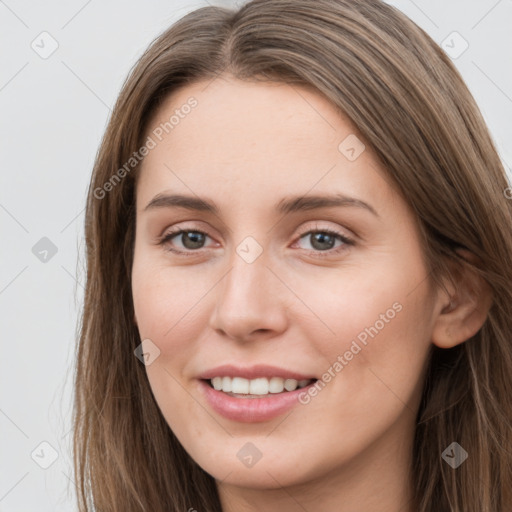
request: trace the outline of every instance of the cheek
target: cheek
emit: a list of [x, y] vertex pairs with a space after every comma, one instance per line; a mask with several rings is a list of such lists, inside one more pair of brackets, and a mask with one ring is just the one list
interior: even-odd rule
[[388, 404], [390, 412], [394, 410], [394, 402], [400, 406], [416, 399], [430, 347], [432, 308], [425, 270], [419, 252], [405, 251], [399, 255], [380, 254], [374, 258], [374, 264], [361, 269], [352, 268], [343, 272], [339, 279], [319, 280], [312, 288], [310, 280], [295, 281], [297, 292], [308, 299], [308, 304], [319, 315], [308, 322], [302, 322], [302, 328], [307, 330], [303, 337], [313, 341], [324, 362], [319, 369], [332, 392], [332, 404], [341, 403], [353, 412], [356, 417], [360, 417], [361, 408], [375, 407], [385, 412], [384, 404]]
[[[188, 435], [193, 435], [200, 440], [201, 430], [197, 422], [184, 422], [183, 418], [194, 417], [201, 412], [193, 410], [196, 404], [184, 387], [186, 379], [184, 372], [197, 349], [196, 344], [199, 337], [200, 324], [195, 315], [199, 300], [206, 291], [190, 286], [190, 275], [183, 281], [177, 272], [171, 272], [169, 268], [144, 263], [140, 260], [134, 262], [132, 277], [132, 292], [138, 328], [141, 339], [149, 339], [159, 348], [160, 354], [151, 364], [146, 366], [147, 377], [154, 397], [168, 424], [180, 439]], [[180, 411], [179, 415], [173, 414], [176, 409]]]
[[191, 278], [191, 272], [179, 272], [165, 264], [146, 264], [135, 261], [132, 276], [132, 291], [135, 311], [140, 339], [149, 339], [158, 347], [160, 354], [153, 364], [147, 366], [146, 371], [157, 400], [161, 397], [180, 397], [180, 387], [172, 377], [184, 383], [190, 376], [188, 369], [200, 346], [205, 327], [204, 307], [201, 302], [212, 286], [207, 278], [199, 278], [199, 271], [196, 279]]
[[[357, 341], [361, 346], [369, 348], [374, 344], [376, 354], [382, 351], [384, 342], [377, 343], [377, 340], [387, 340], [387, 344], [395, 346], [404, 345], [406, 354], [415, 338], [424, 342], [429, 327], [421, 324], [430, 318], [426, 285], [422, 281], [426, 275], [423, 267], [416, 262], [412, 262], [408, 265], [397, 265], [390, 257], [380, 265], [369, 266], [364, 269], [344, 269], [338, 276], [331, 274], [312, 279], [307, 276], [290, 276], [289, 280], [294, 283], [294, 290], [299, 297], [303, 297], [311, 312], [307, 317], [301, 314], [300, 328], [309, 329], [304, 338], [316, 342], [322, 338], [322, 351], [334, 355], [349, 350], [353, 341]], [[297, 303], [297, 312], [301, 309]], [[366, 359], [364, 355], [359, 359]], [[291, 316], [290, 323], [294, 321]]]
[[200, 284], [197, 286], [191, 285], [190, 274], [180, 279], [180, 273], [176, 272], [162, 264], [155, 264], [149, 260], [147, 266], [142, 259], [135, 259], [132, 275], [132, 290], [135, 313], [141, 337], [153, 338], [163, 341], [172, 337], [173, 331], [177, 329], [181, 330], [186, 326], [191, 326], [191, 319], [194, 315], [194, 307], [200, 299], [202, 293]]
[[[302, 401], [305, 418], [323, 418], [329, 410], [329, 421], [316, 429], [324, 431], [325, 438], [339, 437], [343, 441], [336, 450], [331, 450], [322, 463], [335, 465], [341, 459], [351, 457], [389, 429], [401, 419], [412, 428], [421, 391], [430, 342], [429, 333], [430, 325], [428, 293], [425, 283], [414, 289], [413, 281], [420, 282], [421, 271], [417, 272], [411, 267], [394, 272], [390, 271], [387, 279], [360, 279], [356, 282], [345, 281], [344, 293], [332, 286], [329, 294], [323, 287], [323, 310], [325, 321], [335, 334], [319, 336], [313, 333], [318, 330], [319, 322], [307, 334], [308, 339], [315, 340], [317, 352], [325, 362], [319, 369], [322, 375], [319, 390], [304, 396]], [[327, 447], [313, 431], [308, 438], [310, 453], [321, 452]]]

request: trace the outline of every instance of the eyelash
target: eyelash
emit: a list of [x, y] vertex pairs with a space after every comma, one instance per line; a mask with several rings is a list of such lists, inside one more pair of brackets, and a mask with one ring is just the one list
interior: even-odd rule
[[[356, 245], [354, 241], [341, 233], [330, 229], [318, 229], [311, 229], [300, 234], [297, 240], [301, 240], [304, 236], [312, 234], [319, 233], [331, 235], [341, 240], [344, 243], [340, 247], [323, 251], [315, 250], [306, 250], [315, 254], [315, 257], [328, 257], [339, 253], [347, 249], [347, 246], [351, 246]], [[208, 234], [200, 230], [194, 229], [177, 229], [163, 235], [158, 242], [158, 245], [163, 246], [169, 243], [172, 238], [183, 233], [198, 233], [206, 236], [210, 236]], [[191, 250], [183, 251], [172, 248], [168, 247], [165, 249], [176, 254], [186, 256], [195, 256], [199, 250]]]

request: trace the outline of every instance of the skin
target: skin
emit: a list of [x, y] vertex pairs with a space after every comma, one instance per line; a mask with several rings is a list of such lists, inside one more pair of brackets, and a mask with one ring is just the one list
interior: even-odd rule
[[[414, 424], [431, 344], [447, 348], [463, 342], [482, 326], [489, 304], [488, 292], [478, 280], [466, 279], [473, 287], [466, 293], [447, 282], [445, 290], [434, 289], [428, 280], [414, 213], [394, 188], [368, 146], [355, 161], [349, 161], [337, 148], [342, 140], [358, 131], [322, 96], [312, 89], [284, 84], [243, 82], [224, 75], [211, 82], [198, 82], [172, 93], [152, 118], [147, 135], [193, 95], [199, 104], [145, 157], [137, 186], [136, 238], [132, 280], [135, 319], [142, 339], [151, 339], [161, 353], [146, 369], [151, 388], [165, 419], [191, 457], [216, 479], [224, 511], [348, 511], [412, 512], [410, 474]], [[402, 308], [307, 405], [297, 404], [290, 412], [270, 421], [247, 424], [228, 420], [211, 409], [198, 390], [197, 375], [224, 362], [245, 365], [265, 363], [322, 377], [365, 328], [372, 326], [397, 302]], [[371, 204], [378, 216], [360, 207], [330, 207], [281, 215], [273, 207], [286, 196], [340, 192]], [[219, 214], [173, 207], [144, 208], [158, 194], [171, 192], [208, 198], [218, 206]], [[157, 241], [173, 227], [207, 233], [202, 247], [179, 235], [162, 246]], [[250, 264], [236, 253], [237, 246], [250, 235], [264, 251]], [[307, 231], [334, 230], [354, 241], [350, 246], [335, 238], [323, 249]], [[262, 453], [262, 458], [250, 469], [240, 462], [236, 453], [249, 441]], [[186, 251], [192, 256], [173, 254], [169, 248]]]

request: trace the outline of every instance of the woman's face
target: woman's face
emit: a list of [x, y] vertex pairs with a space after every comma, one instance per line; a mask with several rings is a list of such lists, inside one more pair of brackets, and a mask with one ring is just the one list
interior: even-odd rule
[[170, 96], [150, 122], [148, 148], [137, 187], [137, 218], [133, 281], [133, 296], [137, 325], [148, 356], [146, 368], [152, 391], [167, 423], [193, 459], [219, 481], [256, 488], [273, 488], [303, 483], [358, 467], [362, 461], [375, 463], [382, 474], [396, 459], [406, 460], [410, 448], [433, 325], [441, 306], [429, 282], [413, 213], [391, 186], [368, 147], [364, 147], [355, 130], [324, 97], [309, 89], [284, 84], [250, 83], [224, 78], [189, 85]]

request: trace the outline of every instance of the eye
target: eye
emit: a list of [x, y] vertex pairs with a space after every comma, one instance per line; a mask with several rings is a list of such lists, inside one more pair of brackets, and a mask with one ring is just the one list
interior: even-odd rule
[[[324, 257], [336, 254], [347, 249], [347, 247], [355, 244], [353, 240], [342, 233], [329, 229], [320, 229], [316, 229], [307, 231], [301, 234], [299, 241], [305, 239], [310, 241], [312, 249], [305, 249], [308, 251], [314, 253], [315, 257]], [[188, 229], [176, 229], [163, 235], [158, 244], [166, 247], [166, 250], [180, 255], [191, 256], [204, 246], [206, 238], [210, 238], [207, 234], [200, 230]], [[177, 248], [173, 246], [176, 242], [171, 241], [176, 238], [180, 242], [182, 246]], [[342, 242], [335, 248], [336, 240]]]
[[[167, 250], [180, 254], [187, 255], [191, 255], [195, 249], [201, 249], [205, 241], [205, 238], [209, 238], [207, 234], [201, 231], [196, 230], [179, 229], [167, 233], [158, 241], [159, 245], [166, 246]], [[178, 238], [183, 247], [177, 249], [169, 247], [173, 238]]]
[[[304, 239], [309, 241], [313, 249], [307, 249], [308, 251], [313, 252], [315, 256], [324, 257], [336, 254], [342, 251], [347, 250], [347, 246], [354, 245], [354, 241], [343, 234], [334, 230], [328, 229], [317, 229], [313, 230], [310, 230], [304, 233], [300, 236], [299, 241]], [[336, 240], [342, 242], [336, 248], [335, 246]]]

